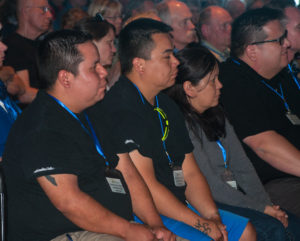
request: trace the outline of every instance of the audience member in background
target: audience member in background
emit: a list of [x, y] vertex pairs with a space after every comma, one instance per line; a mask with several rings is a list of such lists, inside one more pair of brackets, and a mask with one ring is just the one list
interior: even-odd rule
[[21, 112], [19, 108], [15, 103], [10, 97], [8, 91], [9, 90], [10, 94], [15, 95], [23, 95], [25, 91], [24, 86], [22, 82], [16, 75], [13, 69], [7, 66], [3, 68], [3, 62], [5, 54], [7, 47], [0, 40], [0, 161], [2, 161], [2, 156], [7, 137], [11, 127], [14, 122], [18, 116]]
[[[64, 30], [54, 32], [46, 36], [39, 46], [38, 59], [41, 81], [45, 82], [45, 90], [39, 91], [35, 100], [17, 120], [11, 130], [3, 157], [3, 167], [6, 179], [8, 199], [8, 241], [23, 241], [42, 240], [63, 241], [67, 240], [80, 241], [102, 241], [106, 240], [117, 241], [125, 240], [148, 241], [162, 240], [167, 241], [175, 241], [175, 236], [165, 229], [153, 203], [150, 193], [134, 166], [128, 155], [122, 151], [120, 144], [111, 142], [111, 134], [107, 129], [103, 119], [95, 126], [84, 111], [104, 97], [106, 84], [105, 77], [107, 73], [104, 68], [100, 65], [99, 54], [90, 37], [79, 31]], [[133, 210], [143, 217], [148, 226], [128, 222], [133, 218]]]
[[[115, 54], [116, 50], [114, 43], [115, 35], [115, 30], [114, 26], [102, 18], [100, 14], [98, 14], [94, 17], [85, 18], [81, 20], [75, 25], [74, 29], [82, 31], [87, 34], [89, 34], [92, 36], [94, 44], [95, 44], [99, 52], [100, 56], [100, 64], [107, 68], [111, 66], [113, 58]], [[108, 79], [108, 85], [111, 86], [114, 85]]]
[[58, 30], [62, 28], [61, 23], [62, 25], [62, 19], [65, 13], [69, 11], [71, 9], [75, 8], [79, 8], [85, 11], [87, 10], [87, 8], [88, 0], [66, 0], [63, 5], [63, 8], [59, 11], [53, 24], [53, 26], [54, 30]]
[[[111, 134], [119, 143], [123, 143], [123, 147], [129, 154], [148, 186], [158, 210], [163, 216], [164, 225], [176, 234], [186, 239], [195, 241], [204, 240], [255, 240], [255, 232], [252, 226], [245, 218], [217, 209], [206, 181], [195, 162], [192, 152], [193, 148], [186, 129], [182, 115], [176, 104], [160, 91], [174, 84], [177, 71], [178, 60], [173, 56], [173, 45], [169, 34], [171, 27], [159, 21], [144, 18], [136, 20], [130, 23], [121, 31], [119, 39], [119, 53], [123, 76], [110, 90], [102, 103], [97, 104], [89, 113], [96, 123], [103, 117], [111, 124]], [[105, 116], [100, 116], [98, 111], [103, 111]], [[188, 208], [185, 199], [190, 204]]]
[[49, 5], [50, 5], [52, 9], [51, 9], [53, 17], [54, 22], [56, 18], [56, 17], [59, 13], [59, 12], [63, 10], [65, 0], [49, 0]]
[[[233, 125], [239, 138], [244, 144], [245, 149], [267, 191], [269, 186], [273, 186], [281, 200], [274, 200], [277, 204], [300, 217], [300, 137], [300, 127], [291, 105], [288, 101], [288, 96], [282, 91], [282, 86], [272, 79], [288, 65], [287, 50], [290, 46], [284, 24], [284, 15], [279, 9], [261, 8], [246, 12], [235, 20], [232, 27], [231, 53], [232, 57], [220, 65], [220, 79], [223, 85], [221, 99], [229, 118]], [[273, 201], [271, 192], [271, 200]]]
[[290, 232], [294, 240], [300, 240], [300, 235], [299, 228], [300, 220], [290, 214], [288, 218], [284, 211], [280, 210], [279, 206], [273, 205], [257, 175], [254, 168], [245, 153], [232, 127], [229, 123], [222, 108], [219, 104], [220, 91], [222, 86], [218, 78], [219, 70], [217, 60], [208, 50], [203, 47], [190, 47], [178, 52], [176, 56], [180, 62], [175, 85], [171, 87], [168, 93], [175, 101], [183, 112], [192, 142], [194, 146], [194, 155], [198, 165], [205, 176], [211, 189], [214, 200], [218, 202], [217, 206], [223, 209], [248, 218], [255, 227], [258, 240], [267, 240], [278, 241], [287, 240], [285, 228]]
[[235, 19], [243, 13], [245, 12], [246, 8], [246, 7], [245, 3], [240, 0], [227, 0], [224, 7], [230, 14], [233, 19]]
[[155, 5], [153, 1], [149, 0], [140, 0], [138, 1], [134, 0], [130, 0], [128, 4], [124, 6], [124, 19], [126, 20], [129, 18], [139, 14], [142, 13], [154, 10], [155, 9]]
[[262, 8], [264, 5], [264, 1], [262, 0], [249, 0], [246, 2], [247, 6], [246, 4], [246, 9], [249, 10], [258, 8]]
[[17, 21], [16, 10], [17, 0], [2, 0], [2, 2], [0, 5], [0, 22], [1, 22], [3, 26], [2, 31], [2, 35], [1, 33], [2, 38], [5, 38], [6, 37], [17, 29]]
[[198, 24], [197, 23], [197, 28], [202, 40], [202, 45], [209, 49], [215, 56], [219, 62], [225, 61], [229, 56], [230, 50], [231, 34], [231, 30], [232, 18], [228, 12], [225, 9], [218, 6], [210, 6], [201, 11]]
[[83, 10], [79, 8], [73, 8], [71, 9], [63, 15], [62, 20], [62, 29], [72, 29], [77, 22], [83, 18], [90, 16]]
[[38, 88], [41, 87], [39, 81], [38, 76], [37, 65], [35, 57], [38, 37], [50, 29], [52, 16], [47, 0], [19, 0], [17, 6], [18, 28], [15, 33], [13, 33], [4, 39], [4, 43], [9, 47], [5, 57], [4, 65], [12, 66], [25, 85], [25, 90], [26, 90], [24, 98], [22, 102], [29, 103], [35, 98]]
[[174, 46], [176, 50], [180, 50], [184, 48], [188, 44], [197, 40], [194, 23], [193, 25], [192, 20], [192, 14], [190, 10], [185, 3], [174, 0], [169, 1], [164, 1], [157, 5], [158, 16], [160, 17], [163, 22], [171, 26], [173, 30], [171, 31], [172, 39]]
[[293, 0], [272, 0], [268, 2], [269, 3], [265, 5], [265, 6], [274, 8], [283, 9], [287, 7], [288, 6], [295, 7], [295, 1]]
[[88, 9], [88, 13], [90, 16], [94, 16], [98, 13], [100, 13], [104, 18], [106, 20], [113, 25], [114, 25], [116, 34], [118, 36], [120, 31], [122, 27], [122, 7], [121, 3], [117, 0], [93, 0], [90, 4]]

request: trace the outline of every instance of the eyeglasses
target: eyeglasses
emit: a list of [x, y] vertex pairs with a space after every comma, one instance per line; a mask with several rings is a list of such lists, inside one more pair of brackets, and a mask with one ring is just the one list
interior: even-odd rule
[[49, 11], [51, 10], [49, 6], [28, 6], [28, 8], [38, 8], [42, 10], [43, 14], [46, 14], [47, 12], [51, 12]]
[[281, 37], [280, 37], [276, 39], [271, 40], [267, 40], [255, 42], [250, 44], [251, 45], [255, 45], [262, 44], [266, 43], [277, 42], [281, 45], [285, 44], [284, 43], [284, 41], [287, 37], [287, 35], [288, 31], [286, 29], [284, 33]]

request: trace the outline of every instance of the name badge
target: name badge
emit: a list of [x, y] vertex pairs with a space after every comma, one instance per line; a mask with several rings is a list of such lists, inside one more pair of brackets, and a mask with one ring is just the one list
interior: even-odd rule
[[112, 192], [122, 194], [126, 194], [126, 193], [122, 180], [122, 175], [119, 171], [115, 169], [111, 169], [107, 168], [105, 172], [105, 177], [108, 184]]
[[223, 174], [222, 175], [223, 180], [229, 185], [233, 188], [238, 189], [238, 186], [236, 180], [235, 180], [232, 172], [229, 168], [225, 168], [225, 170]]
[[290, 112], [288, 112], [287, 111], [286, 116], [293, 125], [300, 125], [300, 120], [298, 116], [297, 115]]
[[181, 187], [185, 186], [185, 184], [183, 172], [181, 167], [177, 166], [176, 166], [174, 167], [173, 168], [173, 173], [174, 183], [176, 187]]

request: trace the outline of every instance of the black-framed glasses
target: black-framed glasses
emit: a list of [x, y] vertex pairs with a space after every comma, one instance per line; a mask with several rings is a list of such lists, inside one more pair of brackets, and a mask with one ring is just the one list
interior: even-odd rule
[[102, 14], [100, 14], [99, 12], [95, 14], [97, 15], [94, 16], [95, 21], [98, 22], [103, 22], [104, 20], [104, 16], [103, 18]]
[[288, 30], [287, 32], [287, 30], [285, 30], [284, 34], [280, 37], [276, 39], [268, 40], [254, 42], [249, 45], [255, 45], [262, 44], [266, 43], [277, 42], [281, 45], [285, 44], [284, 43], [284, 41], [287, 37]]

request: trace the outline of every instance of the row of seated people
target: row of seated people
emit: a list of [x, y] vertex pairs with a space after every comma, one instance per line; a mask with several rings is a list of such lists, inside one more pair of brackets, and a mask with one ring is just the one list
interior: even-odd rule
[[[193, 84], [191, 79], [188, 78], [186, 82], [182, 76], [179, 81], [179, 87], [177, 85], [174, 87], [176, 91], [181, 91], [177, 88], [182, 87], [181, 93], [186, 93], [182, 95], [178, 102], [180, 107], [180, 100], [183, 101], [183, 110], [185, 110], [187, 102], [191, 104], [195, 102], [191, 100], [195, 100], [196, 106], [192, 106], [190, 110], [196, 110], [196, 111], [189, 113], [188, 112], [183, 114], [188, 114], [186, 116], [194, 116], [196, 119], [189, 119], [186, 120], [191, 130], [190, 136], [195, 135], [195, 143], [193, 143], [195, 147], [195, 152], [197, 151], [198, 154], [194, 156], [199, 157], [198, 166], [199, 164], [203, 173], [203, 172], [207, 179], [213, 194], [215, 200], [232, 205], [232, 206], [227, 206], [219, 203], [217, 205], [224, 205], [219, 207], [235, 212], [234, 213], [242, 212], [241, 215], [248, 217], [255, 227], [258, 234], [258, 239], [269, 237], [270, 240], [284, 240], [283, 235], [295, 235], [294, 237], [297, 237], [297, 232], [295, 233], [295, 229], [293, 230], [293, 225], [298, 222], [294, 218], [292, 214], [289, 214], [289, 225], [286, 213], [281, 210], [278, 206], [274, 205], [272, 203], [263, 189], [257, 178], [256, 174], [253, 172], [253, 167], [251, 165], [248, 158], [241, 152], [240, 157], [244, 162], [242, 162], [237, 158], [238, 160], [237, 164], [229, 164], [234, 161], [230, 159], [232, 158], [231, 144], [234, 143], [236, 137], [228, 137], [230, 145], [226, 144], [226, 141], [224, 137], [231, 134], [232, 132], [230, 125], [229, 126], [219, 106], [218, 108], [211, 110], [210, 107], [214, 107], [218, 102], [221, 85], [216, 79], [218, 68], [215, 65], [214, 58], [210, 67], [212, 69], [205, 70], [201, 78], [199, 77], [198, 82], [201, 79], [205, 81], [202, 84], [195, 82]], [[110, 95], [114, 96], [110, 91], [107, 98], [108, 107], [101, 107], [104, 108], [104, 112], [96, 111], [94, 113], [99, 113], [99, 117], [96, 116], [95, 118], [99, 118], [97, 123], [100, 122], [100, 119], [103, 119], [103, 114], [100, 113], [105, 113], [105, 116], [107, 113], [111, 113], [111, 115], [107, 115], [108, 123], [112, 125], [111, 133], [114, 133], [113, 136], [118, 137], [117, 140], [118, 142], [123, 139], [124, 143], [128, 144], [125, 151], [131, 153], [131, 157], [136, 166], [144, 178], [144, 179], [150, 188], [151, 193], [158, 208], [156, 196], [153, 194], [151, 187], [154, 186], [154, 191], [157, 191], [153, 193], [157, 193], [158, 187], [153, 184], [153, 177], [146, 174], [150, 171], [147, 169], [143, 171], [143, 168], [148, 168], [148, 166], [144, 167], [142, 164], [139, 164], [140, 161], [137, 160], [143, 160], [143, 156], [150, 157], [153, 159], [154, 169], [156, 167], [155, 161], [157, 157], [159, 159], [168, 157], [168, 156], [160, 157], [156, 156], [153, 151], [162, 149], [161, 151], [164, 151], [161, 146], [155, 145], [153, 150], [151, 145], [151, 150], [146, 150], [149, 148], [149, 139], [157, 139], [158, 136], [155, 137], [156, 134], [159, 134], [158, 132], [150, 134], [154, 136], [151, 138], [147, 132], [152, 128], [145, 128], [148, 124], [151, 126], [154, 131], [157, 127], [153, 127], [145, 120], [145, 123], [141, 127], [139, 123], [142, 122], [139, 115], [137, 116], [130, 112], [130, 109], [127, 109], [126, 107], [128, 103], [124, 101], [124, 106], [119, 103], [120, 99], [117, 98], [109, 97]], [[152, 103], [149, 99], [147, 88], [151, 86], [141, 86], [133, 80], [135, 79], [136, 75], [131, 75], [122, 68], [122, 72], [128, 78], [136, 84], [138, 93], [142, 93], [138, 95], [141, 100], [147, 99], [141, 103], [149, 103], [159, 108], [157, 110], [160, 110], [158, 112], [154, 112], [157, 120], [157, 115], [161, 116], [160, 119], [163, 126], [163, 133], [160, 133], [161, 136], [163, 134], [164, 137], [168, 131], [171, 131], [171, 123], [170, 128], [167, 123], [177, 122], [173, 126], [175, 125], [177, 129], [180, 124], [177, 124], [179, 117], [172, 119], [172, 111], [168, 114], [168, 107], [158, 107], [158, 102]], [[241, 64], [249, 65], [250, 68], [253, 68], [260, 76], [263, 76], [266, 80], [269, 76], [264, 76], [265, 74], [264, 72], [258, 72], [262, 70], [256, 70], [256, 65], [254, 67], [248, 62], [248, 59], [246, 59], [242, 55], [235, 54], [235, 59], [230, 59], [230, 61], [234, 62], [236, 65], [240, 66]], [[216, 157], [210, 157], [209, 160], [206, 162], [203, 161], [204, 155], [210, 147], [203, 148], [201, 145], [204, 143], [213, 143], [212, 148], [214, 154], [219, 152], [219, 157], [221, 157], [222, 163], [225, 162], [224, 166], [220, 164]], [[193, 62], [195, 61], [196, 57], [193, 58], [191, 53], [183, 51], [178, 53], [178, 57], [184, 66], [193, 66]], [[265, 25], [268, 25], [268, 23], [280, 19], [280, 15], [278, 12], [275, 14], [274, 12], [268, 13], [269, 10], [260, 10], [262, 13], [256, 12], [250, 14], [254, 14], [255, 17], [259, 16], [261, 13], [263, 16], [267, 15], [270, 17], [265, 19]], [[190, 216], [189, 221], [186, 221], [187, 217], [182, 219], [175, 214], [169, 214], [165, 216], [171, 215], [171, 218], [182, 221], [205, 232], [204, 233], [208, 231], [203, 227], [200, 221], [199, 225], [192, 221], [192, 216]], [[273, 45], [277, 44], [282, 50], [287, 49], [289, 44], [284, 35], [281, 38], [271, 39], [271, 42], [260, 41], [260, 42], [271, 43]], [[226, 190], [226, 188], [236, 193], [236, 195], [241, 195], [239, 197], [233, 198], [233, 195], [230, 195], [227, 193], [218, 197], [218, 194], [221, 194], [220, 189], [216, 187], [215, 192], [213, 188], [215, 185], [214, 182], [221, 182], [225, 187], [223, 190]], [[210, 216], [200, 209], [200, 207], [192, 202], [191, 200], [186, 196], [185, 197], [180, 196], [183, 194], [177, 193], [176, 197], [183, 202], [185, 199], [189, 200], [192, 205], [196, 206], [197, 211], [201, 210], [200, 213], [209, 220], [215, 218], [209, 217]], [[208, 104], [205, 102], [205, 98], [209, 98], [205, 95], [206, 91], [205, 90], [207, 87], [208, 91], [212, 84], [209, 83], [214, 83], [215, 89], [215, 95], [212, 101], [208, 99]], [[124, 80], [122, 85], [122, 82], [117, 84], [121, 87], [113, 87], [118, 95], [116, 93], [115, 96], [121, 96], [121, 94], [124, 91]], [[223, 217], [223, 212], [221, 212], [222, 221], [225, 222], [229, 233], [229, 240], [236, 240], [232, 238], [230, 230], [239, 230], [236, 226], [235, 228], [230, 228], [230, 225], [226, 223], [226, 219]], [[201, 59], [199, 56], [209, 56], [209, 53], [205, 52], [205, 50], [196, 48], [192, 52], [200, 51], [198, 55], [199, 62]], [[210, 62], [206, 58], [204, 62], [195, 67], [195, 70], [192, 71], [193, 74], [197, 73], [199, 68], [199, 74], [201, 74], [201, 68], [204, 68], [203, 63]], [[187, 153], [186, 150], [189, 150], [189, 141], [181, 136], [181, 143], [186, 149], [183, 151]], [[287, 64], [283, 61], [278, 65], [276, 70], [271, 73], [274, 77], [278, 72], [275, 71], [280, 70]], [[129, 127], [132, 126], [135, 128], [140, 127], [139, 135], [135, 136], [135, 133], [130, 133], [133, 132]], [[240, 117], [247, 118], [248, 121], [244, 123], [250, 125], [254, 123], [249, 120], [250, 113], [248, 113], [249, 116], [246, 117], [243, 113]], [[122, 108], [125, 108], [126, 112], [133, 114], [132, 118], [135, 117], [137, 119], [133, 121], [131, 118], [127, 118], [127, 115]], [[205, 171], [205, 166], [202, 167], [201, 165], [207, 165], [209, 163], [208, 161], [213, 162], [208, 165], [212, 166], [210, 170]], [[197, 123], [203, 128], [203, 133], [197, 133]], [[161, 179], [158, 178], [159, 181], [164, 182], [166, 178], [163, 173], [157, 174], [159, 176], [161, 175]], [[204, 154], [202, 153], [199, 155], [199, 151], [196, 147], [200, 139], [201, 145], [198, 144], [200, 146], [200, 151], [205, 151]], [[167, 167], [159, 167], [158, 170], [156, 168], [155, 171], [163, 172], [165, 170], [168, 172], [165, 168]], [[218, 227], [223, 236], [227, 236], [224, 234], [224, 229], [222, 229], [222, 225], [219, 224]], [[173, 175], [176, 174], [180, 181], [180, 170], [177, 172], [173, 170]], [[142, 68], [140, 69], [141, 73], [138, 74], [143, 75], [144, 71], [143, 66], [140, 67], [138, 64], [137, 67]], [[213, 124], [212, 126], [209, 126], [205, 118], [208, 118]], [[138, 149], [142, 156], [138, 156], [133, 150]], [[233, 153], [240, 152], [238, 145], [234, 145], [238, 149], [233, 151]], [[182, 164], [183, 173], [190, 173], [187, 171], [189, 167], [186, 170]], [[157, 78], [153, 71], [151, 77], [152, 80]], [[203, 116], [204, 119], [201, 121], [202, 113], [208, 113], [208, 116]], [[272, 33], [267, 32], [271, 37], [279, 37]], [[185, 135], [183, 131], [178, 130], [178, 135]], [[173, 142], [169, 140], [171, 138], [171, 133], [169, 134], [169, 139], [166, 139], [166, 143], [169, 141], [171, 143]], [[263, 43], [256, 44], [256, 43], [248, 43], [249, 45], [262, 45]], [[177, 154], [173, 154], [176, 161], [181, 158], [177, 157]], [[297, 171], [295, 167], [291, 174], [298, 175], [297, 173], [292, 173]], [[123, 62], [126, 62], [127, 55], [123, 55], [124, 57]], [[231, 88], [231, 93], [229, 95], [232, 95], [232, 88], [234, 88], [228, 84], [228, 88]], [[192, 238], [180, 234], [177, 234], [192, 240]], [[268, 229], [263, 224], [273, 227], [266, 231]], [[243, 168], [238, 166], [238, 163], [245, 165]], [[223, 81], [225, 91], [227, 82]], [[288, 232], [286, 234], [284, 227], [288, 227]], [[245, 95], [245, 92], [239, 92], [237, 94]], [[112, 106], [118, 106], [120, 109], [114, 109]], [[184, 175], [184, 181], [188, 183], [188, 180], [186, 180], [186, 175]], [[180, 75], [180, 65], [179, 66], [178, 80]], [[229, 67], [223, 68], [225, 71], [230, 69]], [[136, 106], [136, 111], [138, 112], [140, 107]], [[122, 127], [121, 119], [125, 119]], [[136, 140], [131, 142], [126, 143], [127, 140]], [[249, 183], [245, 173], [249, 175]], [[282, 222], [276, 221], [276, 219], [270, 217], [275, 217]], [[222, 64], [221, 67], [221, 75], [220, 78], [222, 79]], [[291, 99], [290, 104], [292, 106], [294, 102]], [[145, 150], [143, 150], [144, 145], [140, 145], [145, 142]], [[244, 231], [244, 236], [247, 237], [247, 232]], [[207, 140], [203, 139], [203, 136], [205, 136], [208, 138]], [[244, 240], [251, 240], [251, 236]], [[174, 159], [172, 158], [172, 154], [170, 154], [170, 160]], [[100, 63], [101, 63], [101, 50], [100, 51]], [[238, 106], [235, 106], [234, 110], [238, 109]], [[136, 144], [134, 142], [138, 140], [140, 142]], [[248, 170], [247, 163], [249, 163], [250, 166]], [[251, 199], [254, 199], [251, 207]], [[166, 211], [160, 211], [163, 215]], [[159, 77], [161, 73], [157, 70]], [[198, 92], [201, 93], [200, 96], [197, 96]], [[254, 181], [251, 185], [250, 179]], [[172, 184], [169, 183], [171, 189], [172, 190]], [[246, 85], [243, 88], [250, 88]], [[178, 93], [173, 96], [180, 96]], [[187, 98], [187, 101], [184, 101], [184, 97]], [[222, 197], [229, 200], [222, 200]], [[239, 209], [233, 206], [242, 207]], [[217, 117], [215, 121], [213, 115]], [[128, 133], [123, 130], [128, 129]], [[209, 199], [209, 194], [205, 195]], [[256, 197], [261, 196], [261, 200]], [[220, 220], [215, 220], [217, 224]], [[188, 231], [188, 233], [193, 233], [193, 231]], [[205, 98], [201, 97], [203, 93]], [[116, 103], [110, 103], [111, 102], [118, 101]], [[227, 105], [225, 104], [225, 107], [227, 111]], [[125, 135], [133, 135], [131, 139], [130, 136]], [[277, 137], [273, 135], [274, 140]], [[241, 204], [233, 203], [235, 201]], [[214, 234], [211, 234], [215, 240]], [[116, 122], [111, 121], [113, 118]], [[243, 183], [246, 178], [247, 182]], [[173, 66], [177, 64], [173, 62]], [[236, 101], [236, 105], [240, 103]], [[176, 182], [174, 178], [175, 186], [176, 186]], [[209, 76], [214, 77], [214, 78], [209, 78]], [[121, 58], [121, 65], [122, 65], [122, 58]], [[168, 84], [164, 85], [166, 88]], [[166, 144], [166, 146], [173, 144]], [[268, 214], [268, 215], [264, 215], [263, 213]], [[240, 21], [244, 19], [242, 17]], [[126, 70], [126, 64], [125, 64], [125, 70]], [[233, 73], [229, 71], [231, 75]], [[275, 84], [279, 84], [276, 81]], [[118, 91], [122, 91], [119, 94]], [[196, 108], [200, 106], [200, 109]], [[166, 121], [165, 118], [169, 118]], [[279, 126], [283, 124], [281, 122]], [[217, 130], [217, 133], [213, 133]], [[144, 160], [146, 164], [147, 160]], [[224, 169], [224, 167], [230, 167]], [[210, 174], [212, 171], [214, 174]], [[144, 177], [143, 173], [146, 173]], [[203, 186], [202, 189], [206, 189]], [[158, 195], [161, 195], [160, 191]], [[257, 210], [255, 214], [254, 210]], [[266, 222], [266, 219], [270, 219]], [[250, 16], [246, 15], [247, 18]], [[292, 83], [297, 84], [293, 81]], [[164, 148], [165, 144], [162, 145]], [[135, 66], [133, 62], [132, 65]], [[187, 86], [185, 90], [185, 85]], [[162, 87], [159, 88], [160, 91]], [[291, 90], [297, 89], [293, 88]], [[291, 127], [292, 130], [294, 126]], [[290, 170], [285, 172], [290, 172]], [[256, 190], [257, 194], [254, 192]], [[214, 228], [212, 232], [214, 233]], [[263, 21], [261, 18], [260, 21]], [[268, 37], [265, 37], [266, 40]], [[237, 39], [234, 40], [237, 42]], [[181, 54], [184, 55], [181, 57]], [[184, 63], [185, 60], [187, 63]], [[166, 115], [163, 113], [166, 112]], [[197, 114], [200, 114], [200, 117]], [[270, 125], [267, 128], [270, 128]], [[260, 132], [262, 129], [259, 129]], [[140, 137], [141, 134], [143, 137]], [[293, 187], [295, 184], [292, 184]], [[248, 199], [248, 202], [245, 201]], [[210, 212], [212, 209], [209, 209]], [[277, 232], [274, 232], [275, 229]], [[199, 237], [196, 239], [199, 240]], [[186, 72], [183, 73], [188, 74]], [[170, 73], [174, 75], [174, 73]], [[47, 87], [43, 87], [47, 89]], [[172, 89], [170, 91], [172, 93]], [[201, 105], [205, 105], [201, 107]], [[120, 118], [116, 118], [117, 116]], [[217, 177], [219, 177], [219, 181]], [[205, 203], [205, 201], [201, 201]], [[149, 113], [150, 116], [152, 115]], [[214, 150], [217, 149], [218, 151]], [[168, 150], [169, 153], [171, 152]], [[248, 171], [244, 170], [247, 169]], [[231, 186], [227, 185], [230, 184]], [[238, 241], [239, 237], [237, 238]], [[264, 25], [264, 22], [262, 23]], [[127, 46], [127, 44], [124, 45]], [[191, 60], [188, 59], [191, 58]], [[205, 129], [208, 128], [208, 130]], [[250, 186], [253, 185], [253, 187]], [[244, 199], [241, 199], [243, 197]]]

